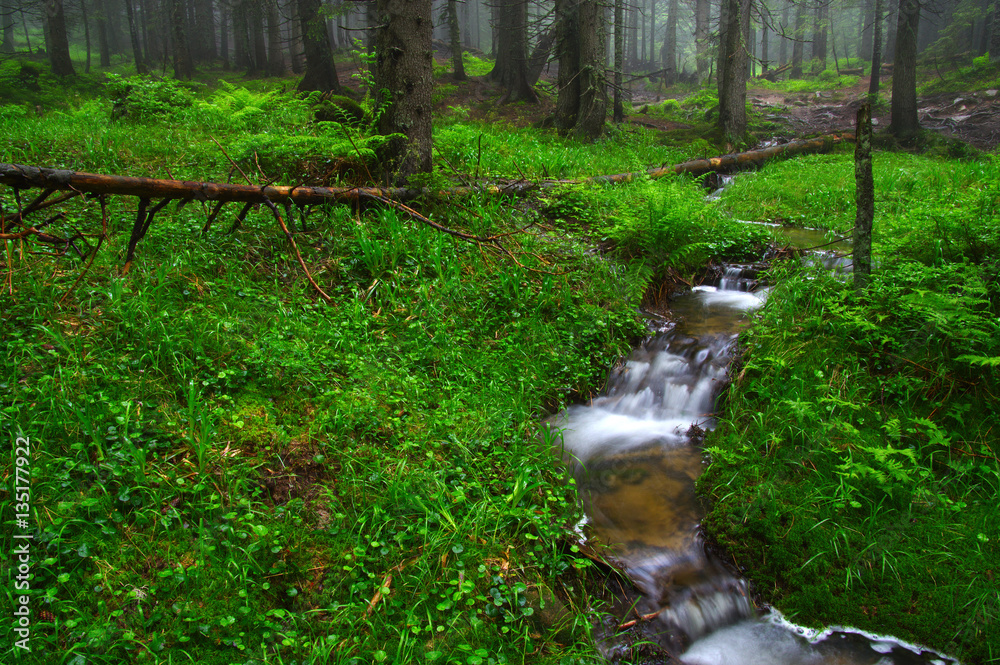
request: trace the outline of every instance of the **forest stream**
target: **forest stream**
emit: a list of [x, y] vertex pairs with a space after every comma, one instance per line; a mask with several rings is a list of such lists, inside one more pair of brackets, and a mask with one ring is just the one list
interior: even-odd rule
[[[754, 607], [747, 582], [731, 572], [706, 548], [698, 527], [705, 511], [694, 486], [705, 462], [700, 443], [705, 430], [712, 428], [715, 399], [724, 383], [739, 330], [748, 324], [747, 314], [763, 305], [769, 289], [758, 287], [753, 267], [730, 265], [716, 286], [699, 286], [671, 302], [672, 320], [636, 349], [611, 375], [605, 393], [589, 404], [572, 406], [552, 419], [551, 425], [560, 429], [564, 457], [572, 466], [587, 510], [590, 534], [607, 545], [642, 595], [622, 602], [635, 605], [627, 618], [642, 617], [643, 637], [678, 655], [681, 662], [699, 665], [799, 665], [834, 663], [848, 665], [907, 665], [921, 663], [940, 665], [957, 661], [892, 638], [839, 627], [818, 631], [796, 626], [771, 609]], [[627, 650], [614, 625], [598, 629], [598, 644], [605, 656], [616, 662]], [[786, 241], [797, 247], [813, 247], [828, 244], [822, 232], [797, 230]], [[843, 247], [826, 247], [827, 254], [807, 254], [832, 269], [846, 268], [832, 251]]]

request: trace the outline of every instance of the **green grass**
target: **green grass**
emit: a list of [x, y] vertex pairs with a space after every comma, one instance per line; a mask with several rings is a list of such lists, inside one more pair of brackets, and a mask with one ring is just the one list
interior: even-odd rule
[[[995, 368], [1000, 356], [1000, 196], [997, 161], [954, 162], [906, 155], [876, 155], [876, 204], [874, 281], [864, 294], [822, 272], [787, 265], [773, 276], [778, 285], [741, 341], [745, 350], [718, 429], [707, 438], [712, 462], [700, 485], [716, 502], [705, 524], [713, 538], [732, 552], [765, 600], [774, 603], [793, 620], [816, 626], [839, 623], [892, 634], [954, 654], [966, 663], [996, 662], [1000, 649], [994, 626], [1000, 617], [1000, 601], [991, 582], [1000, 552], [1000, 515], [994, 499], [1000, 487], [1000, 464], [994, 418], [1000, 386]], [[845, 231], [848, 155], [825, 155], [772, 165], [726, 192], [728, 204], [750, 219], [776, 219], [786, 210], [802, 210], [802, 221]]]

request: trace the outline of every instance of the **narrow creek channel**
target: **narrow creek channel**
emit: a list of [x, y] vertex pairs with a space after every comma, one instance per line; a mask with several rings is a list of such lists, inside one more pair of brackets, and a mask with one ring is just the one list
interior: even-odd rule
[[[572, 406], [549, 421], [561, 434], [562, 454], [574, 471], [588, 517], [590, 535], [607, 544], [641, 594], [624, 602], [634, 604], [630, 617], [646, 616], [641, 623], [642, 636], [692, 665], [805, 665], [834, 663], [848, 665], [944, 665], [957, 661], [892, 638], [840, 627], [817, 631], [793, 625], [774, 610], [754, 608], [746, 581], [730, 572], [705, 546], [698, 529], [704, 507], [693, 486], [705, 463], [700, 443], [704, 431], [712, 428], [715, 399], [724, 383], [737, 335], [748, 322], [747, 313], [764, 305], [768, 289], [757, 289], [752, 268], [730, 265], [716, 286], [701, 286], [671, 301], [672, 321], [640, 346], [610, 375], [606, 392], [588, 404]], [[621, 660], [629, 649], [612, 628], [598, 628], [598, 646], [610, 661]], [[799, 246], [824, 245], [823, 233], [801, 234], [790, 241]], [[816, 260], [836, 269], [836, 261], [817, 255]]]

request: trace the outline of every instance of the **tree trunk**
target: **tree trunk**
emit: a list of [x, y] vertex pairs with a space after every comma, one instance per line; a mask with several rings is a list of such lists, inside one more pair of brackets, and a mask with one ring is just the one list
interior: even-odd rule
[[746, 102], [746, 92], [748, 53], [745, 36], [749, 30], [752, 0], [726, 0], [724, 32], [720, 37], [720, 52], [724, 52], [724, 60], [720, 60], [719, 79], [719, 113], [718, 124], [729, 143], [738, 144], [744, 141], [747, 129]]
[[191, 80], [194, 69], [186, 33], [184, 16], [185, 10], [183, 0], [171, 0], [171, 18], [173, 42], [173, 62], [174, 78]]
[[266, 4], [267, 32], [268, 40], [268, 73], [272, 76], [279, 77], [285, 75], [285, 63], [283, 53], [283, 42], [280, 27], [277, 0], [264, 0]]
[[792, 63], [790, 75], [791, 78], [802, 78], [802, 69], [804, 45], [803, 41], [805, 34], [805, 28], [806, 18], [804, 10], [800, 4], [795, 10], [795, 26], [793, 34], [794, 39], [792, 49]]
[[769, 34], [770, 30], [766, 24], [762, 26], [761, 47], [760, 57], [761, 65], [761, 75], [765, 75], [768, 71], [769, 67]]
[[500, 103], [521, 101], [537, 102], [537, 96], [528, 82], [527, 59], [527, 0], [499, 0], [494, 7], [498, 30], [496, 63], [487, 77], [506, 89]]
[[0, 53], [13, 53], [15, 49], [14, 44], [14, 27], [15, 29], [14, 15], [15, 11], [14, 0], [2, 0], [0, 3], [0, 24], [2, 24], [2, 35], [0, 35]]
[[76, 75], [70, 58], [63, 0], [45, 0], [45, 6], [48, 30], [48, 54], [53, 74], [60, 77]]
[[248, 73], [255, 75], [268, 72], [268, 58], [264, 27], [264, 8], [259, 1], [249, 2], [248, 25], [250, 32], [250, 39], [252, 50], [251, 67]]
[[394, 173], [387, 174], [390, 181], [401, 183], [416, 173], [429, 173], [432, 169], [432, 102], [433, 74], [431, 0], [378, 0], [379, 24], [376, 33], [376, 58], [374, 74], [376, 90], [388, 90], [388, 99], [379, 99], [380, 106], [377, 112], [379, 132], [383, 134], [402, 133], [408, 138], [405, 150]]
[[824, 3], [817, 8], [817, 16], [816, 29], [814, 37], [814, 57], [818, 58], [821, 64], [821, 71], [826, 68], [827, 56], [828, 24], [828, 16], [829, 6]]
[[99, 57], [101, 67], [109, 67], [111, 63], [111, 55], [108, 25], [107, 6], [107, 0], [98, 0], [96, 22]]
[[622, 97], [624, 49], [622, 41], [624, 33], [624, 0], [614, 0], [614, 79], [613, 102], [613, 123], [620, 124], [624, 119], [624, 113]]
[[216, 38], [214, 0], [194, 0], [195, 21], [192, 32], [196, 40], [196, 56], [199, 61], [214, 61], [218, 56], [216, 44]]
[[140, 75], [146, 75], [149, 71], [142, 54], [132, 3], [132, 0], [125, 0], [126, 9], [134, 61], [137, 73]]
[[290, 41], [289, 45], [290, 59], [290, 65], [292, 73], [296, 75], [300, 75], [304, 73], [303, 60], [303, 49], [301, 23], [301, 19], [298, 13], [298, 4], [297, 0], [288, 0], [286, 7], [290, 22]]
[[85, 41], [86, 54], [85, 63], [85, 73], [90, 73], [91, 61], [91, 49], [90, 26], [86, 4], [86, 0], [80, 0], [81, 17], [84, 23]]
[[529, 61], [527, 78], [529, 85], [535, 85], [538, 81], [542, 73], [549, 61], [556, 39], [556, 23], [552, 23], [540, 37], [533, 50]]
[[994, 1], [994, 8], [991, 14], [991, 18], [990, 23], [991, 29], [989, 45], [989, 54], [990, 62], [994, 64], [1000, 63], [1000, 13]]
[[656, 40], [655, 36], [656, 24], [656, 0], [650, 0], [650, 18], [649, 41], [649, 59], [651, 63], [657, 63], [656, 50]]
[[333, 91], [339, 95], [342, 91], [335, 66], [329, 40], [327, 36], [325, 21], [321, 14], [322, 0], [297, 0], [298, 13], [301, 23], [301, 29], [306, 65], [305, 73], [298, 86], [298, 91]]
[[860, 293], [868, 284], [871, 268], [871, 248], [874, 213], [874, 186], [871, 154], [872, 134], [871, 109], [870, 103], [864, 103], [857, 112], [855, 160], [856, 194], [856, 220], [853, 232], [853, 277], [855, 290]]
[[888, 0], [888, 16], [885, 21], [886, 31], [886, 40], [883, 52], [883, 60], [888, 63], [893, 63], [896, 51], [896, 41], [898, 22], [898, 16], [899, 0]]
[[626, 33], [625, 42], [627, 46], [626, 69], [629, 71], [634, 71], [638, 65], [639, 58], [638, 41], [639, 36], [638, 21], [639, 9], [634, 3], [630, 3], [626, 6], [628, 26]]
[[900, 0], [892, 83], [891, 115], [890, 132], [899, 139], [908, 139], [920, 130], [917, 110], [916, 93], [916, 71], [917, 39], [921, 7], [918, 0]]
[[875, 101], [879, 92], [882, 52], [882, 26], [883, 0], [875, 0], [873, 12], [871, 71], [870, 82], [868, 94], [871, 102]]
[[665, 70], [663, 74], [665, 84], [668, 86], [675, 84], [677, 80], [677, 26], [679, 6], [678, 5], [678, 0], [669, 0], [667, 21], [664, 39], [662, 65]]
[[555, 13], [559, 22], [557, 49], [559, 53], [559, 89], [556, 113], [556, 124], [558, 128], [584, 140], [594, 140], [602, 134], [606, 119], [607, 105], [606, 82], [604, 76], [604, 63], [605, 55], [602, 5], [596, 0], [556, 0]]
[[457, 81], [461, 81], [468, 80], [464, 69], [462, 44], [459, 20], [457, 6], [457, 0], [447, 0], [447, 7], [449, 30], [450, 45], [452, 52], [453, 74], [453, 79]]
[[709, 74], [710, 66], [710, 58], [709, 54], [710, 40], [710, 5], [709, 0], [695, 0], [695, 49], [697, 76], [699, 82], [703, 82]]
[[219, 48], [220, 52], [219, 54], [223, 62], [224, 69], [228, 70], [230, 67], [230, 50], [229, 41], [230, 29], [229, 29], [231, 13], [228, 9], [225, 3], [219, 2], [219, 20], [218, 18], [220, 45]]
[[863, 57], [872, 53], [873, 43], [873, 30], [875, 19], [875, 0], [865, 0], [864, 8], [861, 12], [863, 17], [862, 22], [863, 22], [861, 34], [860, 52]]
[[[788, 61], [788, 57], [787, 48], [789, 41], [786, 37], [781, 36], [779, 46], [779, 56], [778, 61], [779, 67], [785, 65]], [[786, 2], [782, 12], [781, 26], [783, 32], [787, 31], [789, 27], [789, 19], [790, 15], [789, 4]]]

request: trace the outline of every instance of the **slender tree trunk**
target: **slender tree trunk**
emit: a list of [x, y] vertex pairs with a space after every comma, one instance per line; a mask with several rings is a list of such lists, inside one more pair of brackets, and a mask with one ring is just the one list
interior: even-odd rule
[[529, 85], [533, 86], [537, 83], [543, 70], [549, 62], [556, 39], [556, 23], [552, 23], [540, 37], [537, 42], [529, 60], [527, 77]]
[[327, 34], [325, 21], [321, 14], [322, 0], [297, 0], [298, 14], [301, 21], [301, 29], [306, 66], [305, 73], [297, 88], [300, 91], [333, 91], [339, 94], [342, 90], [338, 77], [329, 40]]
[[463, 53], [457, 5], [457, 0], [447, 0], [447, 7], [450, 44], [452, 52], [453, 74], [453, 79], [457, 81], [462, 81], [467, 80], [463, 60]]
[[[782, 66], [788, 62], [788, 57], [787, 48], [789, 41], [787, 37], [781, 36], [779, 44], [779, 55], [778, 62], [779, 66]], [[786, 2], [782, 12], [781, 26], [783, 31], [787, 31], [789, 28], [789, 23], [790, 13], [789, 4]]]
[[767, 73], [769, 68], [769, 33], [770, 31], [767, 25], [762, 26], [761, 49], [760, 59], [762, 68], [762, 75]]
[[290, 65], [292, 73], [296, 75], [300, 75], [304, 72], [303, 61], [303, 49], [301, 23], [301, 19], [298, 12], [298, 5], [297, 0], [288, 0], [286, 10], [290, 18], [290, 42], [289, 46], [290, 56]]
[[193, 64], [188, 43], [185, 27], [184, 13], [185, 9], [183, 0], [171, 0], [171, 19], [173, 43], [173, 61], [174, 77], [178, 79], [191, 79], [194, 72]]
[[576, 137], [590, 141], [597, 139], [603, 132], [607, 114], [607, 86], [605, 76], [605, 32], [603, 18], [603, 4], [598, 0], [583, 0], [580, 4], [579, 25], [580, 52], [579, 69], [581, 82], [578, 118], [573, 133]]
[[614, 0], [614, 79], [613, 102], [613, 123], [620, 124], [624, 119], [624, 113], [622, 97], [624, 50], [622, 41], [624, 33], [624, 28], [622, 24], [624, 19], [624, 0]]
[[62, 77], [76, 75], [70, 58], [63, 0], [45, 0], [45, 6], [48, 29], [47, 33], [49, 37], [48, 54], [53, 74]]
[[656, 0], [650, 0], [650, 18], [649, 41], [649, 59], [651, 63], [657, 63], [656, 50], [656, 39], [655, 35], [656, 27]]
[[826, 68], [828, 44], [828, 15], [829, 7], [825, 2], [817, 8], [817, 15], [816, 32], [814, 36], [814, 57], [819, 59], [821, 66], [821, 71]]
[[224, 69], [228, 70], [231, 66], [230, 59], [230, 48], [229, 39], [230, 31], [229, 29], [231, 13], [228, 9], [226, 3], [220, 2], [218, 6], [219, 16], [218, 20], [220, 44], [219, 46], [220, 52], [220, 56], [224, 64]]
[[90, 73], [91, 61], [91, 49], [90, 26], [86, 4], [86, 0], [80, 0], [81, 17], [84, 23], [85, 43], [86, 52], [85, 65], [85, 73]]
[[537, 96], [528, 82], [527, 59], [527, 0], [499, 0], [494, 7], [498, 21], [497, 54], [495, 65], [487, 77], [498, 83], [506, 89], [501, 101], [506, 102], [524, 101], [537, 102]]
[[871, 102], [876, 101], [879, 90], [882, 54], [882, 26], [883, 0], [875, 0], [873, 12], [871, 70], [870, 82], [868, 94]]
[[804, 45], [803, 41], [805, 33], [805, 28], [806, 20], [805, 11], [800, 4], [795, 10], [795, 26], [793, 34], [794, 39], [792, 49], [792, 62], [790, 76], [792, 78], [802, 78], [802, 69]]
[[252, 54], [250, 75], [268, 72], [268, 58], [265, 35], [264, 24], [265, 8], [258, 2], [252, 2], [249, 8], [248, 23], [250, 30], [250, 36], [252, 48]]
[[400, 184], [416, 173], [429, 173], [432, 169], [432, 110], [431, 93], [433, 86], [433, 76], [431, 0], [378, 0], [379, 24], [376, 33], [376, 58], [374, 75], [376, 90], [389, 90], [389, 99], [378, 100], [383, 103], [377, 114], [379, 131], [383, 134], [404, 133], [407, 138], [406, 150], [390, 179]]
[[629, 3], [627, 7], [628, 12], [628, 27], [626, 36], [627, 52], [626, 67], [628, 71], [633, 71], [638, 65], [639, 59], [638, 40], [639, 36], [638, 21], [639, 11], [638, 6], [633, 3]]
[[132, 41], [132, 58], [135, 62], [135, 72], [140, 75], [149, 73], [149, 69], [146, 66], [146, 62], [142, 56], [142, 47], [139, 46], [139, 32], [135, 26], [135, 13], [132, 7], [132, 0], [125, 0], [125, 11], [128, 15], [128, 31]]
[[709, 48], [710, 44], [710, 0], [695, 0], [695, 42], [697, 77], [699, 82], [704, 81], [709, 74], [710, 66]]
[[1000, 63], [1000, 17], [1000, 13], [995, 2], [994, 3], [990, 21], [991, 29], [989, 47], [989, 54], [990, 62], [994, 64]]
[[97, 12], [96, 21], [98, 46], [100, 65], [102, 67], [109, 67], [111, 63], [111, 55], [108, 31], [107, 0], [97, 0]]
[[666, 85], [670, 86], [675, 84], [677, 80], [677, 62], [678, 58], [677, 45], [677, 26], [679, 6], [678, 0], [669, 0], [667, 21], [664, 40], [663, 55], [664, 80]]
[[888, 16], [885, 23], [886, 29], [886, 40], [883, 52], [883, 60], [893, 64], [896, 52], [896, 44], [898, 21], [899, 0], [888, 0]]
[[864, 8], [861, 12], [862, 16], [862, 24], [860, 53], [866, 56], [872, 53], [873, 39], [873, 29], [875, 18], [875, 0], [865, 0]]
[[874, 186], [871, 154], [872, 134], [871, 109], [870, 103], [864, 103], [857, 112], [855, 160], [856, 194], [856, 220], [853, 232], [853, 277], [855, 290], [860, 292], [868, 285], [871, 268], [871, 253], [872, 231], [874, 216]]
[[0, 3], [0, 25], [2, 25], [2, 40], [0, 40], [0, 53], [13, 53], [15, 49], [14, 44], [14, 30], [15, 26], [14, 17], [15, 9], [14, 0], [2, 0]]
[[31, 42], [30, 38], [30, 34], [27, 25], [26, 18], [24, 14], [23, 7], [19, 7], [19, 11], [22, 21], [22, 26], [25, 36], [26, 44], [28, 53], [32, 52]]
[[916, 98], [916, 68], [917, 40], [921, 7], [918, 0], [900, 0], [892, 83], [891, 115], [890, 132], [897, 137], [904, 139], [911, 137], [919, 131], [919, 123]]
[[268, 74], [277, 77], [285, 74], [285, 63], [283, 53], [283, 42], [280, 27], [277, 0], [265, 0], [266, 6], [268, 49]]

